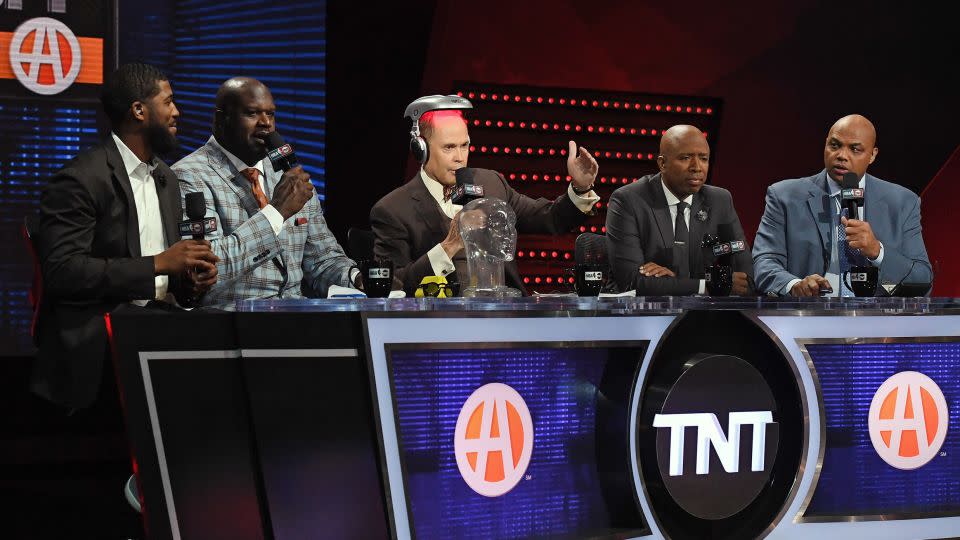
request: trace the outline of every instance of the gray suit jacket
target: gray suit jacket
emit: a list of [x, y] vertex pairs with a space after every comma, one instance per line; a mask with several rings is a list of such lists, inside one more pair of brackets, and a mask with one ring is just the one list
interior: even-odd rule
[[[793, 279], [826, 272], [832, 252], [832, 225], [835, 218], [835, 206], [829, 194], [826, 170], [814, 176], [777, 182], [767, 189], [765, 209], [755, 241], [753, 253], [757, 284], [760, 291], [778, 294]], [[867, 174], [865, 181], [864, 220], [870, 223], [875, 235], [884, 246], [884, 257], [879, 270], [880, 283], [932, 282], [932, 271], [921, 235], [920, 200], [914, 193], [902, 187]]]
[[[718, 224], [732, 224], [735, 239], [744, 239], [742, 227], [732, 202], [731, 194], [725, 189], [705, 184], [693, 199], [689, 229], [691, 242], [688, 261], [673, 261], [674, 230], [670, 212], [662, 187], [661, 174], [644, 176], [636, 182], [619, 188], [611, 194], [606, 219], [608, 254], [614, 278], [620, 291], [635, 289], [638, 295], [657, 296], [698, 294], [699, 282], [705, 275], [704, 267], [713, 262], [699, 246], [704, 234], [716, 235]], [[676, 272], [680, 264], [687, 264], [691, 278], [660, 277], [656, 278], [641, 276], [638, 268], [649, 260]], [[733, 271], [743, 272], [752, 279], [753, 268], [749, 250], [732, 255]], [[706, 215], [702, 222], [698, 216]]]
[[[326, 225], [318, 199], [312, 197], [300, 211], [285, 222], [279, 235], [275, 234], [267, 218], [259, 209], [250, 184], [220, 149], [208, 143], [176, 163], [173, 168], [179, 178], [183, 195], [193, 192], [202, 192], [206, 202], [206, 217], [218, 217], [218, 230], [208, 236], [214, 253], [220, 258], [217, 283], [201, 298], [204, 305], [230, 307], [238, 300], [257, 298], [316, 296], [325, 297], [330, 284], [350, 286], [349, 273], [354, 264], [345, 254]], [[265, 194], [270, 198], [282, 175], [265, 162]]]
[[[377, 257], [390, 259], [395, 264], [395, 276], [401, 280], [406, 293], [412, 296], [423, 278], [434, 274], [427, 252], [446, 237], [449, 229], [449, 220], [442, 212], [418, 173], [410, 181], [383, 197], [371, 210], [370, 221], [375, 237], [374, 253]], [[486, 196], [503, 200], [509, 204], [516, 214], [518, 232], [524, 233], [563, 234], [581, 223], [588, 217], [573, 204], [566, 192], [553, 201], [542, 198], [533, 199], [516, 192], [497, 171], [475, 168], [475, 183], [482, 186]], [[505, 284], [525, 291], [514, 261], [505, 264]], [[451, 274], [450, 280], [463, 279]]]

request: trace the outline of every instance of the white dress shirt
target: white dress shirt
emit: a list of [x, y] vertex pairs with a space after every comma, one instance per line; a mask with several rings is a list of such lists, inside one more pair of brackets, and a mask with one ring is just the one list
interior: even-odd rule
[[[835, 219], [831, 227], [831, 257], [827, 271], [823, 277], [829, 282], [833, 290], [832, 292], [823, 296], [830, 297], [837, 297], [840, 291], [839, 260], [837, 240], [839, 219]], [[839, 217], [841, 210], [841, 186], [828, 174], [827, 179], [830, 196], [834, 205], [834, 215]], [[874, 266], [879, 267], [884, 259], [884, 250], [882, 242], [880, 242], [880, 250], [877, 259], [864, 258]], [[803, 280], [798, 278], [789, 281], [780, 294], [788, 296], [794, 285]], [[859, 181], [858, 187], [863, 190], [865, 186], [865, 174]], [[862, 204], [859, 208], [859, 218], [863, 219], [865, 208]], [[844, 287], [845, 296], [854, 296], [848, 287]]]
[[[439, 182], [428, 175], [425, 170], [421, 168], [421, 176], [428, 191], [437, 203], [444, 214], [451, 219], [462, 209], [462, 205], [454, 204], [450, 199], [444, 200], [444, 186]], [[456, 270], [454, 264], [440, 243], [428, 251], [427, 255], [435, 276], [446, 276]], [[589, 213], [600, 197], [592, 190], [581, 195], [576, 194], [573, 190], [572, 183], [568, 183], [567, 193], [574, 205], [584, 213]]]
[[[158, 164], [157, 157], [149, 164], [142, 162], [114, 132], [112, 136], [121, 156], [133, 193], [139, 228], [139, 239], [142, 256], [154, 256], [166, 250], [166, 244], [155, 181], [152, 173]], [[168, 300], [169, 277], [165, 275], [156, 275], [155, 280], [155, 293], [154, 300]], [[132, 302], [143, 306], [151, 299], [139, 299]]]
[[[673, 194], [661, 179], [661, 186], [664, 192], [670, 213], [671, 217], [671, 226], [675, 228], [678, 206], [678, 204], [682, 201]], [[684, 212], [684, 220], [689, 232], [690, 215], [692, 208], [693, 194], [686, 196], [683, 200], [687, 205]], [[706, 294], [705, 278], [699, 281], [698, 294], [702, 295]], [[694, 244], [691, 239], [690, 245], [691, 249]], [[675, 261], [675, 265], [680, 263]], [[690, 263], [685, 261], [686, 265]]]

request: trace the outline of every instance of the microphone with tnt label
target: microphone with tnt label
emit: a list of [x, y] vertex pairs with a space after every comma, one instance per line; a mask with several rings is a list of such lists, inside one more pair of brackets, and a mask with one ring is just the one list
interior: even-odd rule
[[283, 137], [275, 130], [267, 135], [265, 142], [268, 149], [267, 155], [273, 167], [275, 172], [288, 171], [299, 164], [292, 146], [284, 141]]
[[843, 207], [848, 209], [848, 219], [859, 219], [859, 206], [863, 205], [864, 197], [864, 190], [859, 187], [859, 179], [856, 173], [848, 172], [843, 175], [841, 186], [841, 199]]
[[709, 240], [709, 246], [715, 262], [705, 268], [705, 279], [707, 289], [711, 296], [728, 296], [732, 290], [733, 280], [732, 260], [733, 254], [745, 251], [746, 247], [745, 241], [734, 239], [734, 229], [732, 224], [718, 224], [716, 238], [705, 236], [705, 243]]
[[483, 187], [474, 183], [475, 169], [464, 167], [455, 171], [456, 179], [456, 184], [451, 193], [451, 200], [454, 204], [461, 205], [465, 205], [470, 202], [484, 197], [484, 191]]
[[205, 199], [202, 192], [193, 192], [185, 195], [185, 212], [187, 216], [187, 220], [178, 222], [180, 237], [191, 236], [193, 239], [200, 240], [204, 239], [205, 235], [217, 231], [217, 221], [215, 217], [205, 218]]

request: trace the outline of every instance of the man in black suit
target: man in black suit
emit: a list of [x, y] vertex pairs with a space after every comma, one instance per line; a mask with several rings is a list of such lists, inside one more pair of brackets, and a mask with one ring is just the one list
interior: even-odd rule
[[[462, 242], [455, 217], [461, 208], [450, 200], [449, 193], [456, 183], [455, 171], [467, 165], [470, 143], [466, 122], [460, 110], [435, 110], [424, 113], [419, 119], [419, 132], [428, 146], [426, 160], [418, 174], [405, 184], [383, 197], [371, 210], [370, 219], [375, 238], [374, 252], [377, 257], [390, 259], [395, 265], [395, 277], [400, 280], [407, 295], [413, 295], [424, 276], [434, 275], [447, 276], [450, 281], [465, 281], [466, 264]], [[567, 168], [572, 180], [565, 192], [554, 200], [530, 198], [519, 193], [509, 186], [501, 173], [485, 169], [475, 169], [474, 183], [483, 187], [485, 196], [501, 199], [511, 206], [517, 216], [517, 231], [523, 233], [562, 234], [583, 222], [593, 211], [593, 207], [600, 198], [591, 190], [598, 171], [597, 163], [587, 150], [570, 141]], [[526, 292], [514, 261], [505, 264], [505, 284]]]
[[[704, 184], [709, 166], [710, 149], [702, 132], [694, 126], [678, 125], [663, 132], [658, 159], [659, 173], [643, 177], [636, 182], [618, 189], [611, 195], [606, 218], [608, 254], [613, 270], [613, 275], [620, 291], [635, 289], [638, 295], [657, 296], [707, 294], [704, 267], [713, 261], [706, 260], [700, 247], [704, 234], [717, 235], [720, 224], [732, 231], [735, 240], [744, 240], [744, 234], [728, 190]], [[732, 256], [733, 278], [732, 295], [746, 295], [752, 292], [752, 259], [748, 248]]]
[[79, 154], [54, 175], [42, 196], [37, 244], [43, 273], [45, 298], [41, 307], [39, 330], [39, 352], [31, 386], [36, 393], [71, 409], [89, 407], [97, 397], [107, 351], [107, 339], [104, 314], [125, 303], [173, 302], [173, 294], [183, 301], [208, 289], [216, 281], [216, 259], [207, 240], [180, 240], [177, 223], [182, 214], [178, 180], [166, 164], [155, 156], [176, 148], [176, 124], [179, 115], [168, 79], [156, 68], [143, 64], [122, 65], [103, 88], [102, 102], [112, 126], [112, 133], [101, 143]]

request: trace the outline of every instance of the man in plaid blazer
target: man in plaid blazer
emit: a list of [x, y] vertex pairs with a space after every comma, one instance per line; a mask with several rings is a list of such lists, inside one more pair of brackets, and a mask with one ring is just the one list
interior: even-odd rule
[[274, 130], [275, 104], [269, 89], [257, 80], [249, 78], [235, 78], [224, 82], [217, 93], [213, 135], [204, 145], [175, 164], [173, 168], [179, 179], [184, 198], [190, 192], [202, 192], [206, 203], [206, 216], [218, 218], [217, 231], [208, 236], [214, 253], [220, 258], [218, 281], [202, 299], [203, 305], [231, 308], [237, 300], [257, 298], [325, 297], [330, 285], [357, 286], [359, 273], [353, 261], [346, 256], [327, 226], [308, 174], [298, 166], [282, 174], [275, 172], [266, 156], [266, 136]]

